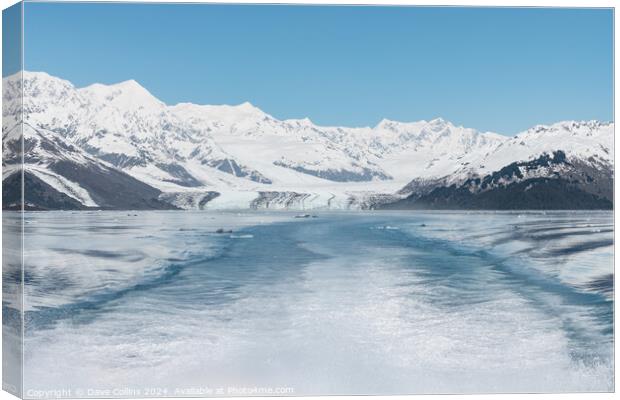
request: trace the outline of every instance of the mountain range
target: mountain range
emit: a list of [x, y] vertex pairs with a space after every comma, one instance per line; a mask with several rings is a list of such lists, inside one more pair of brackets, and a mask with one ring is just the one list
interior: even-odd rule
[[63, 209], [243, 209], [254, 208], [303, 209], [611, 209], [613, 205], [613, 122], [568, 121], [536, 126], [512, 137], [454, 125], [440, 118], [428, 121], [406, 122], [383, 120], [374, 127], [324, 127], [306, 119], [279, 120], [247, 102], [239, 105], [199, 105], [188, 103], [166, 105], [134, 80], [111, 85], [94, 84], [80, 89], [67, 81], [41, 72], [26, 72], [3, 78], [3, 208], [19, 208], [21, 193], [22, 160], [26, 208], [36, 210]]

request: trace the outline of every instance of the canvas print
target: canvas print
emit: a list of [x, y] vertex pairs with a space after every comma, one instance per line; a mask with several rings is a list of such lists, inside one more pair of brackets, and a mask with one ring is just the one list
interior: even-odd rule
[[536, 8], [23, 2], [3, 10], [3, 196], [3, 389], [24, 398], [180, 397], [509, 393], [608, 392], [614, 391], [614, 233], [613, 8]]

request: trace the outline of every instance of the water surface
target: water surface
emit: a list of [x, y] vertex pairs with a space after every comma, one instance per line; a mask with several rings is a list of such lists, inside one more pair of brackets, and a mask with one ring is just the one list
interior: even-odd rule
[[[25, 389], [164, 388], [170, 396], [190, 387], [255, 387], [294, 388], [294, 394], [372, 394], [573, 391], [613, 391], [613, 224], [610, 212], [440, 212], [319, 213], [316, 218], [295, 218], [291, 213], [125, 212], [48, 212], [26, 214], [25, 275]], [[218, 228], [233, 229], [232, 233], [214, 233]]]

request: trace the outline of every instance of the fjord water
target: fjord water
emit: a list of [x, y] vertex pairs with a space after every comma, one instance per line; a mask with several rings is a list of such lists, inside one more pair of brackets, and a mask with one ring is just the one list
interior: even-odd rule
[[[188, 395], [195, 388], [294, 388], [293, 394], [350, 394], [613, 391], [613, 225], [611, 212], [382, 212], [318, 213], [316, 218], [296, 218], [290, 213], [169, 212], [52, 212], [25, 214], [25, 388], [45, 390], [105, 390], [132, 389], [124, 395], [150, 395], [141, 390], [155, 387], [170, 396]], [[232, 233], [214, 233], [218, 228], [233, 229]]]

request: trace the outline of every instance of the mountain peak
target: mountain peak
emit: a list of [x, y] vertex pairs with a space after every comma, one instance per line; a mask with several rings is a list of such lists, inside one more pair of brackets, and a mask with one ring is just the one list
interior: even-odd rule
[[52, 76], [44, 72], [23, 71], [21, 75], [17, 74], [4, 78], [3, 83], [5, 86], [2, 97], [15, 99], [23, 96], [24, 100], [29, 102], [48, 103], [57, 105], [75, 97], [75, 89], [72, 83], [66, 80]]
[[246, 101], [234, 107], [237, 109], [242, 111], [246, 113], [260, 114], [264, 114], [264, 112], [259, 108], [254, 105], [248, 101]]
[[383, 118], [375, 127], [375, 129], [394, 129], [394, 128], [402, 123], [398, 121], [392, 120], [385, 118]]
[[575, 135], [580, 134], [586, 134], [590, 132], [605, 127], [613, 126], [613, 122], [602, 122], [598, 120], [579, 121], [575, 120], [566, 120], [547, 125], [542, 124], [536, 125], [524, 132], [526, 134], [537, 134], [567, 132]]
[[[39, 71], [33, 71], [23, 70], [25, 71], [21, 71], [21, 75], [22, 75], [23, 79], [27, 80], [32, 79], [43, 79], [60, 80], [60, 78], [49, 75], [47, 72]], [[19, 72], [15, 74], [15, 76], [20, 76], [20, 72]]]
[[243, 108], [252, 109], [256, 108], [253, 104], [248, 101], [246, 101], [238, 105], [238, 107]]
[[440, 117], [438, 117], [429, 121], [428, 124], [436, 128], [440, 128], [452, 125], [450, 122]]
[[135, 80], [134, 79], [130, 79], [118, 83], [113, 86], [115, 86], [125, 88], [129, 90], [147, 90]]
[[141, 85], [134, 79], [129, 79], [109, 86], [109, 87], [124, 91], [133, 95], [146, 96], [150, 97], [155, 98], [148, 90]]
[[[40, 88], [45, 87], [50, 87], [54, 86], [70, 88], [74, 87], [72, 83], [66, 80], [50, 75], [46, 72], [34, 71], [29, 71], [23, 70], [21, 76], [23, 80], [25, 89], [29, 86]], [[20, 73], [15, 74], [5, 78], [6, 79], [20, 79]]]
[[123, 110], [133, 110], [142, 108], [159, 112], [161, 108], [165, 107], [165, 104], [155, 97], [145, 88], [136, 81], [132, 79], [111, 85], [107, 85], [96, 83], [79, 90], [89, 96], [109, 105], [112, 105]]

